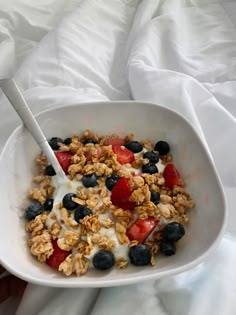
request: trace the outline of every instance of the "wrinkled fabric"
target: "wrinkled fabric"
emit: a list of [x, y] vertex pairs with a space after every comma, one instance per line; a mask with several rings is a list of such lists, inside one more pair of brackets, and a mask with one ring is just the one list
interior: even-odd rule
[[[52, 289], [29, 284], [17, 311], [17, 315], [76, 314], [82, 315], [89, 314], [95, 315], [106, 314], [121, 315], [129, 313], [140, 314], [209, 315], [234, 315], [236, 307], [236, 228], [235, 224], [236, 184], [235, 150], [236, 122], [236, 2], [223, 0], [122, 0], [89, 0], [60, 2], [50, 1], [34, 7], [24, 0], [15, 9], [0, 16], [0, 38], [7, 38], [1, 44], [0, 60], [5, 60], [3, 72], [15, 71], [15, 77], [22, 89], [34, 113], [46, 108], [81, 102], [107, 100], [124, 100], [131, 99], [147, 101], [164, 105], [177, 111], [188, 119], [205, 141], [212, 155], [223, 184], [228, 202], [229, 214], [227, 231], [217, 250], [203, 263], [191, 270], [170, 278], [147, 282], [136, 285], [101, 289]], [[0, 149], [19, 121], [6, 100], [2, 97], [0, 109]], [[28, 46], [18, 38], [28, 38], [29, 26], [34, 26], [31, 39], [33, 44]], [[8, 61], [7, 54], [14, 59], [14, 68]], [[40, 16], [44, 16], [46, 22], [44, 26], [40, 24]], [[21, 19], [17, 20], [17, 13], [18, 8], [22, 13]], [[66, 15], [62, 18], [62, 8], [66, 8]], [[37, 44], [50, 28], [52, 30]], [[14, 24], [19, 26], [17, 33], [14, 29]], [[52, 12], [56, 5], [58, 10]], [[25, 12], [23, 8], [30, 6]]]

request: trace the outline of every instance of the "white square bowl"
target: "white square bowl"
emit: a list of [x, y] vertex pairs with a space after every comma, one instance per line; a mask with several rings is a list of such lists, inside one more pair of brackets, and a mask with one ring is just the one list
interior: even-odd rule
[[212, 160], [202, 141], [190, 124], [174, 111], [158, 105], [139, 102], [99, 102], [67, 106], [45, 111], [37, 115], [37, 119], [47, 138], [55, 136], [65, 138], [89, 129], [100, 134], [107, 134], [116, 133], [122, 136], [128, 133], [134, 133], [137, 140], [147, 138], [154, 142], [163, 139], [169, 142], [175, 163], [186, 183], [188, 191], [196, 202], [196, 207], [191, 211], [190, 222], [187, 226], [186, 236], [179, 243], [176, 255], [169, 257], [159, 256], [157, 266], [136, 267], [130, 266], [124, 270], [114, 269], [108, 272], [101, 272], [93, 270], [80, 277], [72, 276], [67, 278], [60, 273], [39, 262], [31, 255], [27, 245], [27, 234], [24, 228], [23, 210], [28, 203], [27, 196], [35, 168], [34, 161], [40, 150], [28, 132], [23, 126], [18, 127], [7, 141], [0, 158], [0, 189], [1, 193], [0, 204], [1, 211], [0, 230], [0, 263], [11, 272], [21, 278], [33, 283], [49, 286], [60, 287], [99, 287], [123, 285], [153, 279], [157, 279], [175, 274], [186, 270], [203, 261], [216, 247], [223, 235], [226, 223], [226, 201], [219, 178]]

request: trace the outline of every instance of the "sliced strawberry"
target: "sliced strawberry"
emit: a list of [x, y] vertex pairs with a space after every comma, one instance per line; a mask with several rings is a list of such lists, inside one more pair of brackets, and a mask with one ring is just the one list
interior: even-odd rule
[[157, 225], [159, 221], [159, 220], [153, 217], [149, 217], [143, 220], [139, 219], [137, 219], [127, 231], [127, 235], [130, 240], [130, 241], [135, 240], [136, 240], [140, 243], [143, 243], [145, 239], [149, 236], [152, 231]]
[[104, 141], [104, 145], [115, 145], [124, 146], [126, 143], [125, 139], [117, 138], [109, 138]]
[[181, 186], [183, 186], [183, 183], [181, 179], [180, 175], [178, 171], [174, 165], [175, 164], [170, 163], [168, 164], [167, 164], [164, 170], [163, 175], [165, 179], [165, 184], [168, 188], [172, 189], [174, 185]]
[[59, 152], [54, 152], [56, 156], [58, 161], [60, 164], [62, 168], [66, 175], [67, 173], [68, 175], [68, 169], [71, 163], [71, 154], [67, 152], [63, 152], [57, 151]]
[[133, 210], [135, 206], [135, 203], [130, 201], [125, 201], [121, 202], [118, 202], [116, 206], [125, 210]]
[[127, 181], [125, 177], [121, 177], [116, 183], [113, 188], [111, 192], [111, 200], [113, 204], [114, 205], [120, 208], [124, 209], [133, 210], [135, 206], [135, 203], [129, 201], [129, 198], [131, 194], [131, 191]]
[[89, 150], [89, 152], [85, 152], [84, 154], [86, 159], [86, 161], [91, 161], [92, 159], [92, 154]]
[[57, 240], [53, 240], [52, 242], [54, 251], [53, 250], [53, 254], [47, 259], [46, 263], [51, 267], [55, 269], [58, 269], [59, 266], [66, 258], [71, 252], [67, 251], [65, 251], [59, 248], [57, 244]]
[[113, 145], [112, 148], [114, 153], [116, 154], [118, 162], [122, 164], [125, 164], [133, 162], [135, 158], [134, 153], [122, 146], [117, 145]]
[[[102, 154], [102, 150], [101, 147], [97, 147], [96, 150], [95, 158], [96, 157], [99, 159], [100, 158]], [[91, 161], [92, 159], [92, 155], [91, 151], [86, 151], [84, 155], [85, 155], [87, 161]]]

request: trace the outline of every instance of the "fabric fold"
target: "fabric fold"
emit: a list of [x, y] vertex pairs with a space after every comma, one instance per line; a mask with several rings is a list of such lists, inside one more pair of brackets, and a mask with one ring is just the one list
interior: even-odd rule
[[[236, 120], [236, 47], [235, 23], [236, 17], [236, 6], [234, 1], [170, 0], [109, 0], [79, 0], [70, 2], [69, 6], [76, 8], [70, 15], [66, 15], [54, 30], [48, 33], [22, 64], [15, 76], [23, 91], [34, 113], [49, 108], [82, 102], [132, 99], [160, 104], [173, 109], [184, 116], [196, 129], [204, 140], [211, 153], [221, 178], [229, 203], [229, 216], [228, 231], [215, 253], [203, 263], [191, 270], [173, 277], [129, 286], [101, 289], [70, 289], [44, 288], [30, 284], [16, 314], [21, 315], [43, 315], [50, 314], [85, 315], [90, 314], [95, 315], [106, 314], [121, 315], [129, 313], [146, 315], [151, 313], [181, 315], [213, 314], [218, 315], [234, 315], [236, 306], [235, 267], [236, 258], [235, 253], [236, 240], [235, 215], [234, 207], [236, 203], [236, 169], [234, 159], [235, 154]], [[13, 128], [20, 122], [4, 97], [1, 101], [0, 112], [1, 121], [0, 128], [0, 150]]]

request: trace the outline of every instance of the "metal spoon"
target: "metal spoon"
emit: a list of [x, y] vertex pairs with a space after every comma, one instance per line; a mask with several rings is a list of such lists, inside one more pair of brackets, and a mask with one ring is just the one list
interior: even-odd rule
[[53, 167], [56, 173], [59, 184], [65, 184], [68, 180], [56, 157], [47, 140], [31, 111], [19, 88], [16, 83], [13, 79], [4, 79], [0, 81], [0, 87], [21, 119], [25, 126], [28, 130], [43, 152], [46, 156], [48, 160]]

